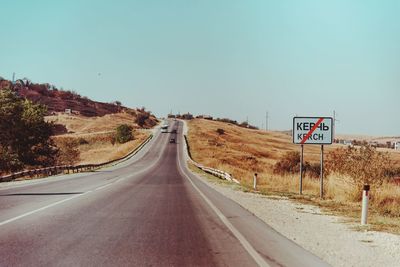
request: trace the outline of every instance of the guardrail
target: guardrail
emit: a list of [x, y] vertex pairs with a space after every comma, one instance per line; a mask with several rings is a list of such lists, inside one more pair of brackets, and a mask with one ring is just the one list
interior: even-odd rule
[[223, 179], [240, 184], [240, 182], [236, 179], [232, 177], [229, 173], [216, 169], [208, 167], [198, 163], [193, 160], [191, 155], [190, 148], [186, 135], [184, 135], [185, 142], [187, 151], [187, 154], [190, 162], [198, 168], [204, 171], [205, 172], [217, 177]]
[[128, 154], [123, 157], [117, 159], [102, 163], [98, 164], [90, 164], [78, 165], [74, 166], [72, 165], [56, 166], [23, 171], [17, 172], [4, 176], [0, 176], [0, 182], [6, 182], [14, 180], [19, 178], [26, 177], [30, 177], [41, 176], [46, 177], [56, 175], [63, 173], [75, 173], [94, 170], [108, 165], [112, 165], [114, 163], [120, 163], [129, 159], [139, 152], [153, 137], [153, 133], [147, 138], [141, 144]]

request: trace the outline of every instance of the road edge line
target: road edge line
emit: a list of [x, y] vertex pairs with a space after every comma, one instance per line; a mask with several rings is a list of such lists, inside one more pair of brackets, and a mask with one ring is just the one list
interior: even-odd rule
[[178, 147], [178, 164], [180, 169], [182, 173], [189, 181], [194, 188], [224, 224], [232, 233], [236, 237], [243, 247], [258, 265], [265, 267], [271, 267], [265, 260], [253, 247], [247, 240], [233, 225], [227, 218], [211, 201], [194, 183], [191, 179], [185, 172], [183, 168], [180, 159], [181, 153]]

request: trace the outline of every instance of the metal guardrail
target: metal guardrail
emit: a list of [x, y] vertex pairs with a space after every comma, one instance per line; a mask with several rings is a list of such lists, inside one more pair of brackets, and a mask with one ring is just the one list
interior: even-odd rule
[[187, 151], [189, 159], [190, 162], [198, 168], [204, 171], [205, 172], [217, 177], [223, 179], [240, 184], [240, 182], [236, 179], [232, 177], [229, 173], [216, 169], [204, 166], [204, 165], [198, 163], [193, 160], [190, 151], [190, 147], [186, 135], [184, 135]]
[[117, 159], [102, 163], [98, 164], [90, 164], [78, 165], [74, 166], [72, 165], [56, 166], [37, 169], [20, 171], [21, 172], [17, 172], [4, 176], [0, 176], [0, 182], [6, 182], [14, 180], [19, 178], [26, 177], [44, 176], [45, 177], [56, 175], [63, 173], [75, 173], [94, 170], [94, 169], [98, 169], [107, 165], [110, 165], [117, 162], [119, 163], [125, 161], [129, 159], [136, 154], [154, 137], [152, 133], [150, 136], [131, 152], [125, 156]]

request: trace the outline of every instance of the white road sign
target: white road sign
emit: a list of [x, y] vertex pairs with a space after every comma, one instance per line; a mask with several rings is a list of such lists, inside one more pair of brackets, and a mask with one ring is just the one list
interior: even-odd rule
[[319, 145], [328, 144], [332, 144], [333, 134], [333, 119], [330, 117], [293, 117], [293, 143], [298, 144], [321, 144]]

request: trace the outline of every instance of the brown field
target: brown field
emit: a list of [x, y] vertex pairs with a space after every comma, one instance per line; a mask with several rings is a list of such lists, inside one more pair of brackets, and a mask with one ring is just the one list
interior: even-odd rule
[[[299, 179], [298, 174], [282, 176], [273, 173], [273, 165], [288, 151], [300, 151], [300, 146], [292, 144], [291, 136], [283, 132], [252, 130], [225, 123], [201, 119], [196, 119], [188, 122], [189, 128], [188, 139], [192, 156], [194, 160], [207, 166], [223, 170], [231, 174], [238, 179], [247, 191], [251, 188], [254, 173], [258, 173], [258, 190], [266, 194], [275, 194], [284, 195], [304, 201], [308, 201], [326, 208], [331, 212], [349, 216], [358, 221], [359, 213], [359, 203], [354, 201], [354, 195], [362, 194], [359, 190], [354, 188], [347, 182], [346, 177], [334, 174], [325, 178], [325, 200], [319, 200], [319, 180], [305, 177], [303, 183], [303, 197], [298, 197]], [[374, 229], [382, 229], [396, 233], [400, 233], [400, 187], [389, 184], [383, 184], [380, 188], [372, 189], [371, 193], [372, 197], [371, 222]], [[320, 146], [310, 145], [304, 147], [304, 160], [313, 163], [319, 162], [320, 154]], [[394, 167], [400, 166], [400, 153], [390, 149], [377, 149], [381, 151], [388, 152]], [[325, 147], [325, 155], [337, 148], [346, 146], [336, 144]], [[216, 132], [220, 128], [226, 132], [221, 135]]]
[[[67, 128], [68, 133], [53, 137], [56, 143], [65, 138], [72, 138], [73, 140], [80, 141], [84, 140], [86, 142], [78, 146], [80, 154], [80, 160], [75, 164], [96, 164], [120, 158], [126, 155], [130, 152], [146, 139], [150, 135], [149, 131], [141, 129], [134, 123], [134, 116], [127, 113], [118, 113], [114, 114], [111, 114], [100, 117], [88, 117], [72, 115], [60, 114], [46, 117], [47, 121], [52, 121], [57, 124], [62, 124]], [[128, 124], [134, 128], [134, 140], [121, 144], [116, 143], [113, 145], [111, 141], [116, 127], [121, 124]]]

